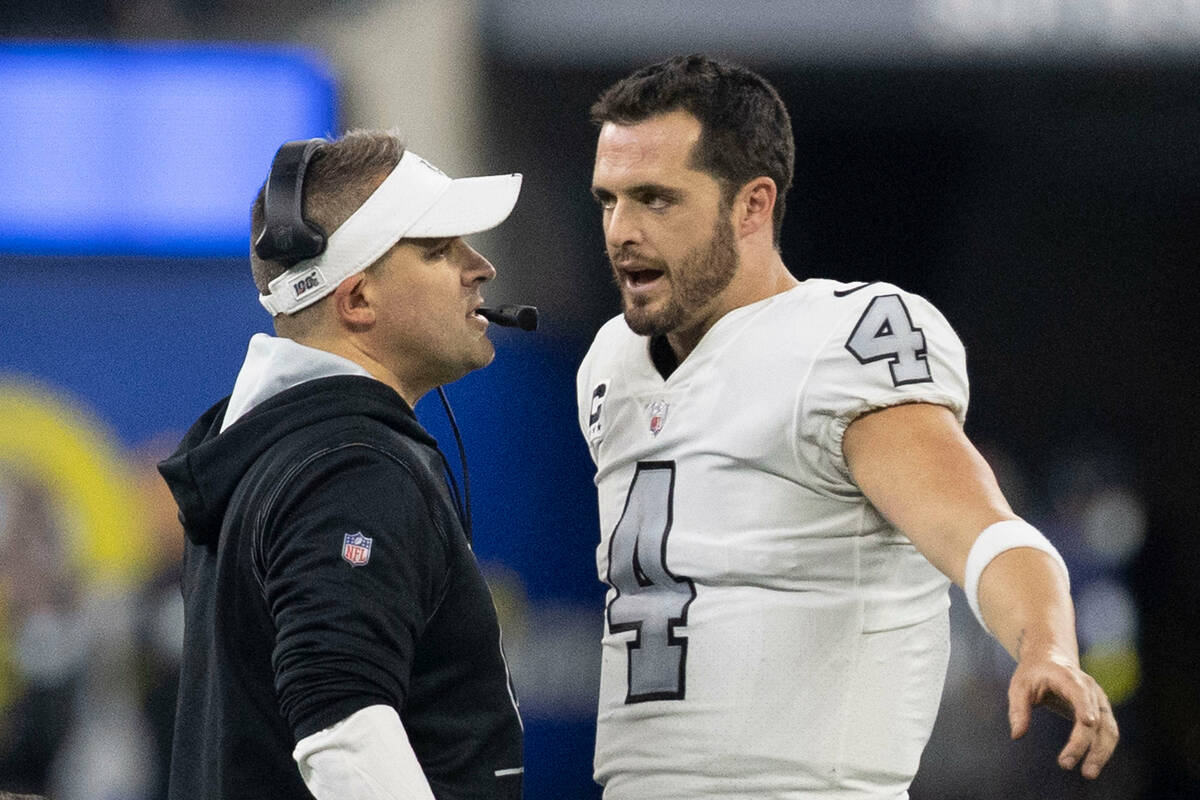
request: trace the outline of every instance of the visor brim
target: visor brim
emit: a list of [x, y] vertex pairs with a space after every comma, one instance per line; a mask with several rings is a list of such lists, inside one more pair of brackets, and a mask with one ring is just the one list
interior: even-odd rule
[[426, 212], [403, 233], [404, 238], [434, 238], [463, 236], [488, 230], [497, 226], [509, 216], [516, 204], [522, 181], [521, 173], [507, 175], [485, 176], [455, 179]]

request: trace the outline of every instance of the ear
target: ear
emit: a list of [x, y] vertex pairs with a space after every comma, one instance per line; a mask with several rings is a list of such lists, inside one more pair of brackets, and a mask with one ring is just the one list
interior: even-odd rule
[[743, 186], [736, 196], [733, 204], [735, 229], [740, 237], [747, 237], [765, 229], [769, 234], [773, 229], [773, 211], [777, 195], [777, 189], [773, 180], [765, 175], [753, 179]]
[[370, 278], [364, 271], [344, 279], [333, 292], [331, 299], [338, 320], [341, 325], [355, 332], [360, 332], [372, 326], [376, 320], [376, 310], [370, 300]]

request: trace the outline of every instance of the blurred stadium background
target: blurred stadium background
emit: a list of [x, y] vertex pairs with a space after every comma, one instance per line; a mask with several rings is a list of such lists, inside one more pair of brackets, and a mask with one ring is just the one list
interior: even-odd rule
[[[634, 67], [679, 52], [706, 51], [750, 64], [774, 80], [792, 111], [799, 153], [783, 236], [784, 259], [797, 275], [891, 281], [932, 298], [967, 342], [974, 391], [968, 431], [987, 452], [1018, 512], [1042, 526], [1071, 563], [1084, 661], [1113, 696], [1125, 739], [1103, 778], [1091, 786], [1053, 766], [1067, 725], [1046, 713], [1022, 742], [1008, 741], [1004, 690], [1011, 665], [954, 597], [954, 651], [941, 714], [912, 798], [1200, 798], [1200, 575], [1196, 331], [1200, 210], [1200, 0], [741, 0], [608, 0], [342, 0], [5, 0], [0, 6], [0, 790], [47, 792], [55, 800], [163, 798], [181, 620], [175, 569], [182, 543], [170, 499], [152, 468], [196, 415], [230, 388], [249, 335], [270, 327], [255, 298], [246, 263], [247, 210], [280, 141], [365, 126], [401, 128], [412, 148], [452, 173], [523, 171], [524, 194], [508, 224], [475, 241], [501, 271], [488, 300], [539, 304], [545, 323], [535, 336], [497, 330], [497, 363], [449, 388], [469, 449], [478, 550], [496, 590], [527, 727], [527, 798], [596, 799], [589, 773], [603, 595], [593, 567], [597, 530], [588, 460], [574, 423], [572, 373], [594, 330], [618, 309], [588, 188], [594, 135], [586, 111], [599, 90]], [[448, 430], [435, 403], [422, 402], [418, 414], [444, 442]]]

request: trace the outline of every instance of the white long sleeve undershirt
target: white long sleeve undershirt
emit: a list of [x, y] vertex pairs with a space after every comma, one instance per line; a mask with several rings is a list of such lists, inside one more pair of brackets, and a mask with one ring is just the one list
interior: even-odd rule
[[333, 726], [301, 739], [292, 753], [302, 777], [309, 790], [317, 800], [434, 800], [430, 786], [419, 764], [396, 710], [388, 705], [373, 705], [359, 710]]

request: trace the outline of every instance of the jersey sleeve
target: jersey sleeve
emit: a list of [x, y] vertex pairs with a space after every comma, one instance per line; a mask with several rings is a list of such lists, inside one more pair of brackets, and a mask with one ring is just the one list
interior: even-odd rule
[[369, 705], [382, 704], [401, 709], [407, 693], [416, 643], [437, 604], [446, 581], [448, 555], [445, 536], [418, 481], [401, 462], [368, 446], [347, 446], [312, 461], [285, 484], [265, 531], [260, 553], [263, 591], [277, 634], [272, 658], [280, 707], [298, 739], [322, 729]]
[[611, 371], [619, 346], [620, 332], [626, 328], [620, 316], [608, 321], [597, 333], [577, 372], [576, 381], [577, 417], [581, 432], [587, 444], [593, 463], [597, 463], [599, 443], [606, 435], [606, 415], [602, 412], [611, 384]]
[[596, 451], [589, 433], [592, 399], [591, 365], [593, 360], [593, 350], [589, 349], [576, 374], [577, 419], [581, 433], [587, 443], [590, 455], [595, 463]]
[[852, 480], [841, 450], [846, 426], [863, 413], [896, 405], [917, 402], [937, 404], [951, 409], [961, 425], [965, 420], [969, 393], [963, 345], [943, 315], [928, 300], [886, 284], [874, 284], [829, 300], [830, 335], [816, 353], [800, 399], [797, 425], [800, 454], [826, 482], [843, 487]]

